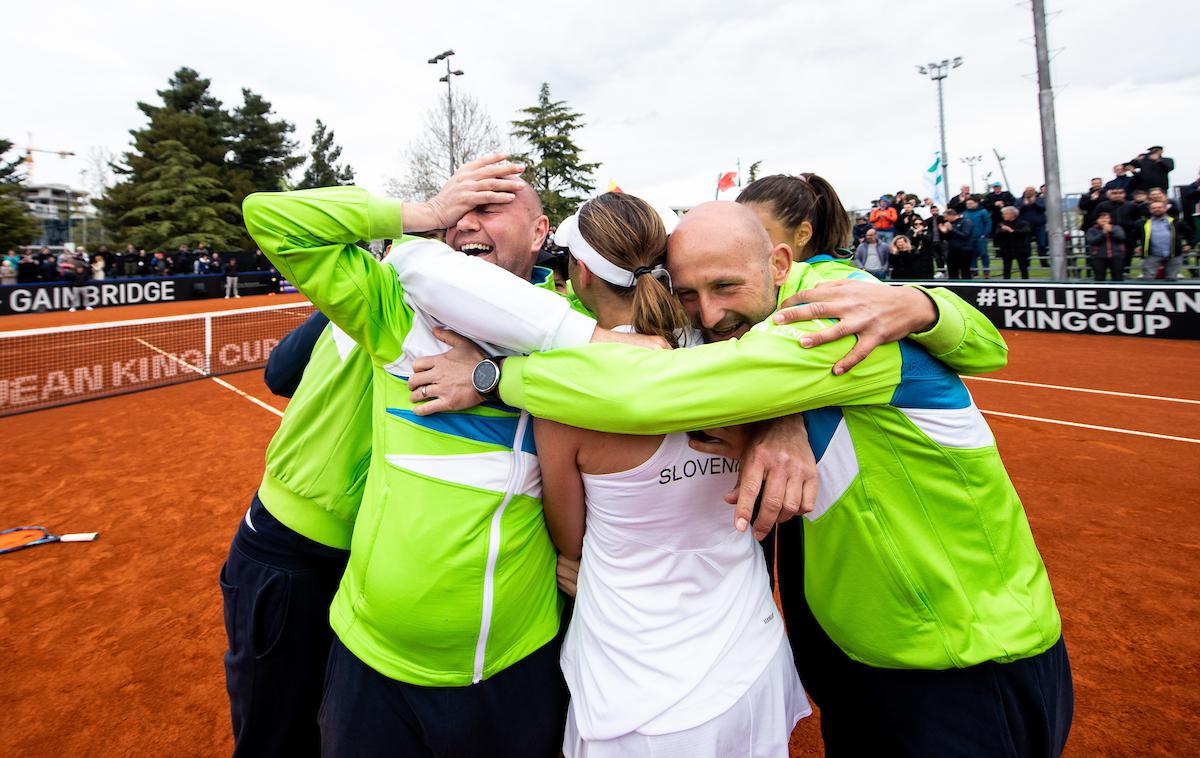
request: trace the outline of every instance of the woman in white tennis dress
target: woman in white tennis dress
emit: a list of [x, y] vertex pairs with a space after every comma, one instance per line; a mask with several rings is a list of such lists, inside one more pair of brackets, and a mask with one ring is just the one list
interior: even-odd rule
[[[567, 757], [676, 756], [691, 758], [788, 755], [788, 738], [797, 721], [811, 713], [772, 597], [761, 549], [750, 532], [737, 531], [723, 495], [736, 487], [738, 462], [692, 451], [685, 435], [633, 436], [586, 431], [538, 419], [535, 428], [542, 469], [546, 519], [560, 552], [573, 559], [582, 556], [574, 615], [564, 643], [560, 662], [572, 696], [563, 748]], [[570, 271], [574, 292], [596, 315], [600, 326], [659, 335], [676, 346], [686, 332], [686, 318], [671, 293], [664, 266], [667, 236], [675, 218], [628, 194], [608, 193], [590, 201], [560, 226], [554, 240], [571, 252]]]

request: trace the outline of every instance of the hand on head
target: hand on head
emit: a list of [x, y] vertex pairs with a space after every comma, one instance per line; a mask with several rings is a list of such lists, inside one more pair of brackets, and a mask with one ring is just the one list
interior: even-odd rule
[[435, 228], [446, 229], [453, 225], [473, 208], [483, 205], [511, 203], [524, 185], [519, 176], [525, 167], [507, 161], [507, 155], [494, 153], [461, 166], [428, 204], [436, 224]]

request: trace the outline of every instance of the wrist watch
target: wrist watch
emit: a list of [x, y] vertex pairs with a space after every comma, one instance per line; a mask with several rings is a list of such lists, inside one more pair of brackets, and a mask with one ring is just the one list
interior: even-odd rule
[[501, 376], [501, 365], [504, 357], [482, 359], [474, 368], [471, 379], [474, 389], [487, 400], [498, 400], [498, 387]]

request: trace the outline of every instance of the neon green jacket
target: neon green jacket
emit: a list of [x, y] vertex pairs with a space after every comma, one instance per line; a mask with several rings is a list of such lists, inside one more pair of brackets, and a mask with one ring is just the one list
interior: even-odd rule
[[[251, 234], [282, 273], [371, 357], [372, 451], [348, 567], [331, 609], [331, 624], [343, 643], [360, 659], [385, 676], [425, 686], [463, 686], [491, 676], [546, 644], [557, 633], [560, 609], [555, 579], [555, 552], [542, 516], [539, 476], [529, 415], [498, 403], [458, 413], [416, 417], [407, 384], [413, 359], [446, 350], [432, 335], [432, 327], [442, 322], [480, 340], [523, 352], [588, 342], [595, 322], [571, 310], [567, 301], [554, 293], [549, 271], [541, 270], [543, 289], [533, 288], [489, 263], [453, 252], [439, 243], [412, 243], [395, 252], [392, 267], [378, 265], [355, 241], [401, 236], [401, 204], [350, 186], [249, 196], [244, 202], [244, 217]], [[526, 314], [498, 316], [486, 299], [514, 282]], [[447, 267], [459, 272], [460, 288], [439, 298], [435, 287], [415, 306], [413, 291], [430, 288], [431, 276]], [[472, 328], [458, 319], [465, 314], [481, 321]]]
[[314, 345], [302, 379], [269, 446], [259, 496], [267, 510], [284, 525], [310, 539], [335, 548], [348, 549], [367, 474], [371, 445], [371, 386], [372, 366], [370, 357], [332, 324], [326, 327]]
[[[941, 669], [1025, 658], [1048, 649], [1060, 636], [1061, 624], [1048, 579], [1018, 497], [1000, 459], [993, 436], [959, 377], [910, 340], [878, 348], [848, 374], [834, 377], [830, 368], [852, 346], [851, 338], [809, 349], [798, 346], [799, 337], [825, 326], [817, 321], [778, 326], [767, 320], [739, 339], [674, 351], [645, 351], [618, 345], [595, 345], [506, 360], [501, 383], [502, 399], [539, 417], [606, 432], [656, 434], [754, 421], [803, 411], [820, 473], [817, 507], [805, 520], [805, 593], [815, 616], [836, 643], [854, 659], [876, 667]], [[936, 356], [973, 370], [1003, 364], [1004, 343], [992, 325], [963, 303], [966, 327], [925, 341]], [[845, 264], [828, 260], [793, 265], [779, 300], [824, 280], [861, 277]], [[953, 296], [933, 289], [930, 293], [945, 307]]]

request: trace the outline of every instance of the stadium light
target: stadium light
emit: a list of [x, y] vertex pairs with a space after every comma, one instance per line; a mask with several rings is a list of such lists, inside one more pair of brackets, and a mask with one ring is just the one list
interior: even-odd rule
[[452, 77], [465, 75], [463, 70], [451, 70], [450, 58], [456, 53], [452, 48], [426, 61], [430, 64], [436, 64], [445, 59], [446, 64], [446, 74], [437, 80], [447, 84], [448, 124], [449, 166], [449, 173], [453, 174], [456, 168], [456, 163], [454, 149], [452, 88]]
[[950, 69], [960, 67], [963, 63], [963, 59], [960, 55], [951, 59], [943, 59], [940, 63], [932, 62], [922, 65], [916, 65], [920, 75], [927, 75], [937, 84], [938, 98], [939, 126], [943, 188], [947, 198], [950, 196], [947, 165], [948, 159], [946, 148], [946, 135], [944, 111], [943, 82], [947, 77]]

